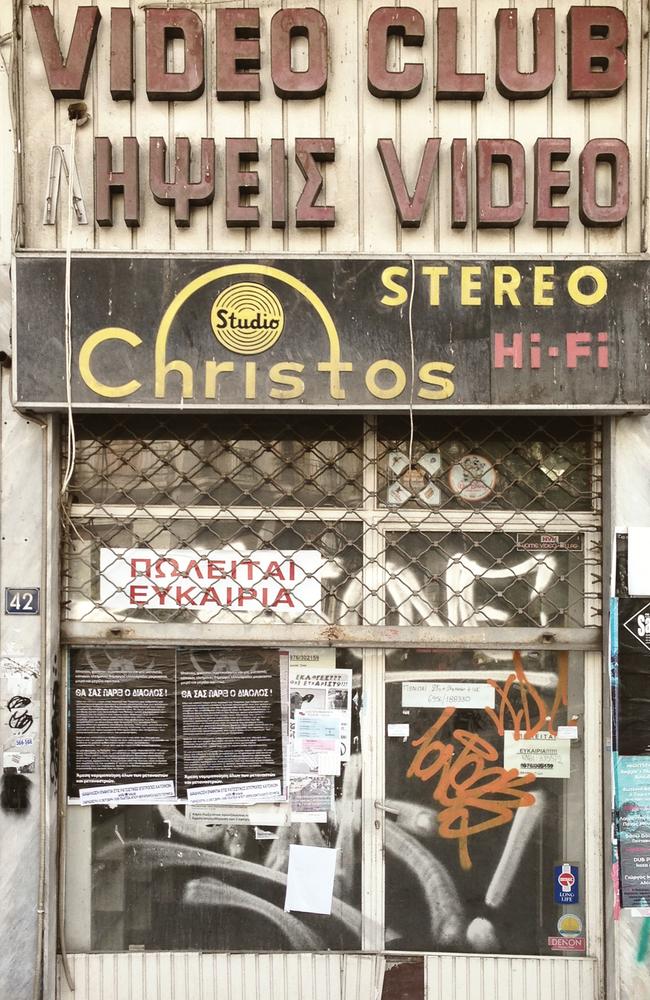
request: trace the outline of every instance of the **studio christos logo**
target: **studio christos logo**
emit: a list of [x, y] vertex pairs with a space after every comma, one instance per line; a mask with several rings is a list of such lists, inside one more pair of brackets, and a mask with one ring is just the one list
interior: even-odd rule
[[221, 291], [212, 305], [211, 314], [212, 329], [218, 341], [231, 352], [243, 355], [257, 355], [270, 349], [277, 341], [281, 335], [284, 327], [284, 312], [279, 299], [273, 292], [261, 284], [253, 282], [238, 282]]

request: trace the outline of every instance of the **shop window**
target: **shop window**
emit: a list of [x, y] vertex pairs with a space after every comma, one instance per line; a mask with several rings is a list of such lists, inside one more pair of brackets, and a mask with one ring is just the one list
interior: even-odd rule
[[79, 422], [68, 551], [66, 609], [70, 618], [78, 621], [173, 620], [200, 622], [366, 624], [573, 626], [598, 624], [600, 614], [599, 481], [598, 441], [588, 420], [555, 418], [542, 424], [532, 418], [417, 418], [411, 435], [408, 419], [300, 418], [213, 419], [140, 417], [126, 424], [89, 416]]
[[[598, 428], [588, 419], [514, 417], [374, 417], [303, 416], [78, 418], [77, 456], [66, 520], [64, 634], [70, 643], [69, 716], [67, 939], [70, 950], [371, 950], [554, 954], [558, 920], [565, 913], [584, 929], [590, 879], [583, 827], [588, 798], [584, 743], [595, 709], [586, 694], [594, 664], [587, 653], [587, 628], [601, 623], [600, 444]], [[280, 663], [306, 641], [317, 662], [322, 654], [340, 679], [327, 697], [283, 679], [274, 725], [282, 732], [283, 821], [219, 809], [210, 818], [189, 801], [184, 742], [191, 721], [210, 754], [241, 753], [251, 716], [188, 716], [180, 691], [193, 673], [204, 679], [227, 663], [238, 679], [257, 664]], [[348, 751], [329, 781], [317, 781], [296, 809], [302, 773], [293, 746], [296, 713], [338, 712], [334, 694], [350, 712]], [[330, 914], [284, 910], [292, 845], [335, 851]], [[165, 745], [127, 710], [116, 709], [112, 734], [102, 751], [102, 733], [80, 691], [118, 702], [132, 678], [146, 691], [166, 686], [174, 693], [148, 709], [167, 733]], [[162, 801], [102, 803], [103, 789], [127, 780], [159, 779], [173, 788]], [[554, 874], [565, 865], [578, 874], [575, 899], [565, 906], [554, 896]], [[120, 726], [133, 738], [121, 759]], [[309, 794], [323, 807], [306, 815]], [[206, 764], [205, 783], [217, 780]]]
[[[390, 813], [386, 828], [386, 910], [387, 946], [397, 950], [553, 954], [548, 940], [561, 913], [554, 894], [553, 873], [565, 861], [584, 875], [584, 767], [583, 748], [584, 692], [581, 654], [486, 652], [468, 649], [460, 651], [391, 651], [386, 658], [386, 731], [404, 733], [386, 740], [386, 797]], [[585, 926], [585, 885], [581, 885], [569, 911]], [[574, 730], [566, 724], [576, 725], [575, 740], [557, 736]], [[444, 707], [453, 698], [456, 707]]]

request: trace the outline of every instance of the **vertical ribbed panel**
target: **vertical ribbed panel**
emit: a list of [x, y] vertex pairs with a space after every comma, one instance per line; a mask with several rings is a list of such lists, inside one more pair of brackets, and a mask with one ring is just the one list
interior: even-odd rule
[[380, 996], [384, 962], [382, 958], [370, 955], [316, 954], [209, 954], [187, 953], [126, 953], [115, 955], [72, 955], [69, 960], [76, 988], [71, 993], [60, 965], [58, 974], [59, 988], [58, 1000], [297, 1000], [376, 1000]]
[[596, 960], [585, 958], [519, 958], [455, 955], [432, 955], [425, 958], [425, 1000], [547, 1000], [596, 1000], [599, 994]]

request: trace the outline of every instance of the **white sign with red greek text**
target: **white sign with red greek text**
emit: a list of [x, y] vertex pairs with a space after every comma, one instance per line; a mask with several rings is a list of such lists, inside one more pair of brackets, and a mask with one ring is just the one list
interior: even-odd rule
[[100, 599], [104, 607], [118, 610], [141, 607], [152, 609], [202, 608], [216, 613], [221, 609], [244, 613], [273, 610], [285, 618], [298, 616], [307, 610], [320, 612], [321, 596], [320, 576], [323, 558], [317, 550], [304, 550], [293, 552], [262, 550], [243, 553], [230, 549], [201, 552], [190, 549], [177, 549], [161, 554], [149, 549], [114, 549], [102, 548], [100, 554]]

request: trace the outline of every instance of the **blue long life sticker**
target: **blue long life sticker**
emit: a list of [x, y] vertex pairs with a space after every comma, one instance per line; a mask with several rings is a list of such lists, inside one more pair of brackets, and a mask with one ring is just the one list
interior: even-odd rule
[[565, 863], [554, 868], [554, 899], [556, 904], [565, 905], [577, 904], [579, 901], [579, 868], [568, 863]]

